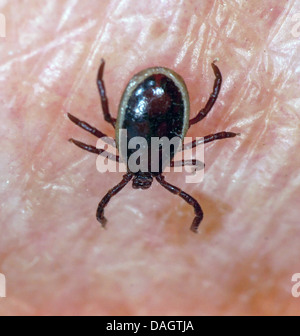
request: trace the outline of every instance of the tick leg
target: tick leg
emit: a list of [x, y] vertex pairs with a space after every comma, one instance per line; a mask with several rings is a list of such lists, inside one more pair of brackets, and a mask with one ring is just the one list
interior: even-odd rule
[[221, 73], [219, 69], [215, 64], [216, 63], [212, 63], [211, 65], [213, 69], [215, 76], [215, 80], [213, 88], [213, 91], [210, 96], [205, 106], [197, 115], [197, 116], [189, 121], [189, 126], [190, 126], [202, 120], [209, 113], [218, 97], [221, 87], [222, 81], [222, 77]]
[[117, 156], [108, 152], [103, 149], [99, 149], [93, 146], [89, 145], [88, 145], [72, 138], [68, 141], [74, 144], [80, 148], [85, 150], [89, 152], [104, 156], [111, 160], [118, 162], [120, 162], [119, 160], [119, 156]]
[[224, 132], [220, 132], [213, 134], [208, 135], [198, 140], [194, 140], [193, 142], [186, 144], [182, 146], [182, 150], [189, 149], [193, 148], [201, 144], [223, 139], [235, 137], [240, 135], [240, 133], [228, 132], [222, 131]]
[[170, 166], [171, 167], [177, 167], [190, 166], [194, 166], [196, 171], [204, 168], [204, 163], [198, 160], [194, 159], [191, 160], [173, 161], [171, 161]]
[[101, 99], [102, 108], [104, 116], [104, 119], [114, 127], [115, 127], [115, 125], [116, 119], [111, 117], [109, 110], [108, 101], [107, 97], [104, 83], [103, 78], [103, 74], [104, 70], [105, 62], [102, 58], [101, 60], [101, 63], [98, 71], [97, 80], [97, 84], [99, 92]]
[[166, 189], [172, 193], [176, 195], [178, 195], [185, 201], [189, 204], [194, 207], [195, 215], [195, 217], [192, 224], [190, 228], [193, 232], [197, 233], [197, 232], [199, 225], [203, 218], [203, 212], [198, 202], [191, 196], [181, 190], [175, 186], [168, 183], [162, 175], [160, 175], [156, 177], [157, 181]]
[[106, 226], [107, 220], [104, 216], [104, 209], [107, 205], [112, 197], [115, 195], [125, 187], [132, 178], [132, 174], [130, 173], [126, 173], [123, 177], [122, 181], [110, 190], [108, 192], [103, 198], [99, 204], [98, 207], [96, 215], [97, 219], [101, 224], [104, 228]]
[[[69, 113], [67, 115], [68, 117], [72, 122], [86, 131], [92, 134], [98, 138], [100, 139], [101, 138], [105, 137], [107, 138], [105, 142], [111, 145], [116, 146], [114, 141], [113, 140], [108, 138], [108, 136], [92, 126], [85, 122], [80, 120], [74, 116]], [[112, 141], [107, 141], [110, 140]]]

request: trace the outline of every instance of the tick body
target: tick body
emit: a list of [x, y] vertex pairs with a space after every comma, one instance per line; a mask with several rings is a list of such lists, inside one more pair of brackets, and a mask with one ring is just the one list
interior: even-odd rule
[[[151, 139], [165, 137], [170, 140], [177, 137], [183, 140], [189, 126], [189, 99], [187, 90], [183, 79], [177, 74], [169, 69], [158, 67], [154, 67], [142, 71], [133, 77], [128, 84], [121, 99], [116, 126], [116, 137], [117, 147], [124, 162], [128, 162], [128, 159], [137, 149], [130, 149], [128, 145], [133, 138], [139, 137], [145, 139], [147, 143], [148, 155], [147, 161], [148, 167], [146, 174], [141, 172], [137, 172], [134, 177], [133, 184], [133, 188], [139, 188], [139, 184], [144, 190], [152, 184], [142, 183], [148, 175], [150, 182], [152, 176], [159, 175], [156, 173], [162, 173], [166, 162], [160, 162], [158, 172], [151, 171], [151, 164], [152, 160], [151, 155]], [[125, 129], [127, 133], [125, 145], [121, 143], [122, 139], [120, 131]], [[176, 151], [172, 147], [169, 159], [173, 158]], [[123, 153], [122, 148], [127, 148]]]
[[[190, 126], [200, 121], [208, 114], [215, 102], [220, 91], [222, 79], [221, 74], [217, 66], [213, 62], [212, 67], [215, 74], [214, 87], [205, 107], [192, 119], [189, 118], [190, 110], [189, 95], [183, 79], [176, 73], [169, 69], [161, 67], [149, 68], [138, 73], [129, 82], [120, 101], [117, 120], [110, 116], [103, 79], [104, 61], [102, 60], [98, 73], [97, 82], [105, 120], [115, 128], [116, 142], [119, 153], [123, 161], [127, 162], [129, 157], [134, 153], [135, 149], [128, 149], [128, 144], [130, 140], [136, 137], [144, 138], [151, 154], [151, 139], [164, 137], [171, 139], [178, 136], [182, 141]], [[159, 170], [151, 171], [151, 155], [150, 153], [148, 169], [141, 171], [132, 172], [127, 164], [127, 172], [123, 177], [122, 181], [109, 191], [99, 203], [96, 216], [99, 222], [105, 227], [106, 219], [104, 215], [104, 209], [112, 197], [122, 190], [133, 178], [133, 188], [148, 189], [151, 185], [154, 178], [162, 186], [170, 192], [179, 196], [194, 208], [195, 216], [191, 226], [192, 232], [197, 232], [198, 227], [203, 218], [203, 213], [199, 204], [194, 198], [175, 186], [168, 183], [162, 174], [166, 164], [173, 166], [179, 164], [172, 159], [179, 148], [173, 148], [166, 163], [160, 156]], [[80, 127], [100, 138], [106, 135], [97, 129], [69, 114], [70, 120]], [[231, 132], [218, 132], [204, 137], [203, 143], [236, 136], [238, 134]], [[102, 155], [105, 151], [70, 138], [69, 140], [82, 149]], [[121, 130], [126, 130], [127, 134], [126, 140], [121, 137]], [[183, 166], [191, 164], [190, 160], [178, 163]], [[199, 143], [193, 142], [189, 147], [195, 147]], [[111, 156], [119, 162], [119, 156]], [[121, 149], [127, 147], [126, 152]], [[122, 141], [126, 141], [124, 145]]]

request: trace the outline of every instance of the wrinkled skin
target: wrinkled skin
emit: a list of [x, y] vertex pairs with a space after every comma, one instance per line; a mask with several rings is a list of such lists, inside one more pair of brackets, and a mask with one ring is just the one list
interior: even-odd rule
[[[1, 156], [0, 160], [1, 220], [0, 273], [5, 274], [7, 282], [7, 299], [0, 299], [0, 315], [89, 314], [168, 314], [299, 314], [299, 299], [291, 297], [292, 275], [300, 272], [299, 258], [300, 250], [299, 202], [300, 198], [299, 63], [300, 44], [294, 15], [300, 12], [299, 1], [268, 0], [192, 1], [146, 1], [53, 1], [28, 4], [5, 3], [0, 10], [7, 19], [7, 37], [0, 39]], [[241, 136], [208, 144], [205, 149], [205, 180], [198, 184], [186, 184], [184, 174], [169, 173], [165, 178], [198, 199], [204, 211], [204, 219], [197, 235], [188, 230], [193, 218], [193, 209], [181, 199], [167, 192], [155, 182], [149, 191], [135, 190], [129, 185], [106, 207], [107, 231], [101, 228], [95, 217], [97, 205], [108, 189], [121, 181], [121, 173], [99, 174], [96, 169], [96, 156], [83, 151], [66, 141], [71, 137], [95, 145], [97, 139], [75, 126], [65, 117], [68, 111], [114, 137], [114, 130], [103, 120], [95, 79], [101, 56], [106, 60], [105, 79], [112, 114], [116, 116], [117, 108], [123, 89], [133, 74], [147, 67], [158, 65], [175, 69], [185, 80], [190, 92], [192, 117], [203, 106], [211, 91], [214, 77], [210, 64], [217, 57], [224, 81], [219, 99], [207, 118], [189, 130], [188, 136], [202, 136], [223, 130], [241, 132]]]

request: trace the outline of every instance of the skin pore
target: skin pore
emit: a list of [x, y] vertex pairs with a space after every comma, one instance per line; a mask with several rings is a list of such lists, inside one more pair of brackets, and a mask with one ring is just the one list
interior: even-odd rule
[[[0, 180], [1, 202], [0, 239], [0, 272], [6, 276], [8, 298], [0, 299], [0, 315], [115, 315], [298, 314], [299, 301], [291, 295], [293, 273], [299, 273], [299, 207], [300, 191], [299, 168], [299, 39], [293, 18], [300, 10], [296, 0], [241, 1], [179, 1], [175, 3], [156, 0], [151, 2], [114, 0], [81, 2], [53, 1], [45, 3], [34, 2], [30, 5], [6, 3], [0, 10], [6, 16], [6, 38], [0, 38], [1, 55], [0, 70], [1, 127]], [[100, 174], [96, 169], [97, 156], [80, 150], [66, 140], [71, 137], [96, 146], [96, 138], [72, 124], [65, 115], [69, 112], [114, 138], [114, 130], [103, 118], [96, 83], [96, 77], [101, 57], [106, 61], [104, 77], [111, 113], [115, 117], [124, 88], [132, 75], [150, 66], [163, 66], [176, 70], [184, 79], [190, 92], [191, 118], [205, 105], [213, 86], [214, 76], [210, 63], [216, 59], [223, 76], [222, 89], [214, 108], [201, 123], [191, 126], [187, 136], [194, 137], [224, 131], [240, 132], [241, 136], [208, 144], [205, 148], [205, 177], [201, 184], [186, 184], [184, 174], [169, 173], [165, 175], [167, 181], [181, 188], [199, 201], [205, 213], [197, 235], [188, 230], [194, 216], [193, 209], [180, 198], [169, 193], [155, 182], [149, 190], [134, 190], [130, 183], [113, 199], [104, 211], [108, 221], [106, 231], [101, 228], [95, 217], [97, 205], [106, 192], [121, 180], [122, 173]]]

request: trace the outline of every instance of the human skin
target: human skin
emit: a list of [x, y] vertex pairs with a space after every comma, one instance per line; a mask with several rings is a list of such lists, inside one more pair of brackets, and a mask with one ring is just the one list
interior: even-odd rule
[[[6, 3], [0, 10], [6, 17], [7, 27], [6, 38], [0, 38], [0, 75], [1, 122], [0, 185], [1, 196], [0, 249], [0, 272], [6, 276], [8, 298], [0, 299], [1, 315], [240, 315], [299, 315], [299, 299], [292, 297], [292, 275], [300, 272], [299, 258], [300, 252], [299, 202], [300, 198], [299, 157], [299, 70], [300, 36], [295, 14], [300, 12], [300, 2], [279, 0], [183, 1], [62, 1]], [[133, 74], [147, 67], [157, 65], [172, 68], [184, 78], [190, 94], [192, 117], [204, 105], [211, 92], [214, 78], [210, 63], [217, 58], [223, 77], [221, 93], [213, 109], [204, 120], [190, 128], [188, 136], [202, 136], [223, 130], [242, 133], [240, 137], [214, 142], [205, 146], [205, 177], [201, 184], [186, 184], [184, 174], [166, 173], [166, 179], [186, 191], [199, 201], [205, 214], [197, 235], [188, 230], [193, 219], [193, 209], [180, 198], [169, 193], [156, 183], [146, 191], [132, 189], [130, 184], [111, 200], [104, 213], [108, 219], [107, 230], [102, 229], [95, 217], [97, 205], [107, 191], [121, 180], [122, 173], [100, 174], [96, 169], [96, 155], [81, 150], [66, 140], [71, 137], [95, 146], [97, 139], [71, 123], [65, 115], [69, 112], [113, 137], [114, 130], [103, 118], [95, 80], [101, 57], [107, 61], [104, 76], [112, 116], [116, 116], [119, 101], [124, 88]]]

